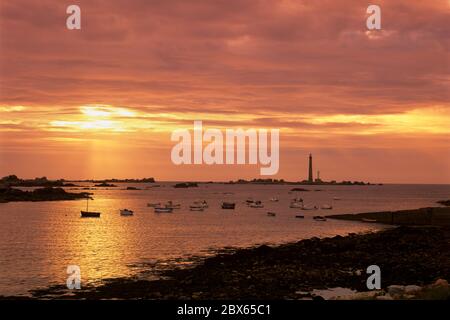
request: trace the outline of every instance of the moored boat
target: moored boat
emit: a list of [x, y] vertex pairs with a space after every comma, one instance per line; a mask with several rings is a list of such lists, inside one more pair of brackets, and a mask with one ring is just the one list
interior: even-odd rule
[[81, 217], [91, 217], [96, 218], [100, 217], [101, 213], [99, 212], [85, 211], [81, 211]]
[[134, 214], [135, 213], [131, 210], [127, 209], [121, 209], [120, 211], [120, 215], [123, 216], [133, 216]]
[[159, 202], [157, 203], [147, 203], [147, 207], [154, 207], [152, 208], [156, 207], [161, 206], [161, 203]]
[[173, 208], [167, 207], [155, 207], [154, 210], [155, 213], [171, 213], [173, 212]]
[[326, 204], [325, 204], [321, 206], [321, 209], [327, 210], [331, 210], [333, 208], [332, 205]]
[[99, 218], [101, 214], [102, 213], [98, 212], [89, 211], [89, 201], [90, 197], [89, 196], [85, 199], [87, 199], [86, 211], [81, 211], [81, 217], [84, 218]]
[[298, 218], [303, 219], [304, 217], [304, 215], [296, 215], [295, 218]]
[[264, 206], [261, 201], [255, 201], [254, 203], [250, 204], [250, 207], [253, 208], [263, 208]]
[[274, 212], [267, 212], [267, 215], [273, 217], [277, 216], [276, 215], [276, 213]]
[[223, 202], [221, 207], [223, 208], [221, 209], [230, 209], [234, 210], [235, 208], [235, 203], [225, 202]]
[[314, 216], [313, 219], [317, 221], [327, 221], [327, 219], [325, 217], [321, 216]]

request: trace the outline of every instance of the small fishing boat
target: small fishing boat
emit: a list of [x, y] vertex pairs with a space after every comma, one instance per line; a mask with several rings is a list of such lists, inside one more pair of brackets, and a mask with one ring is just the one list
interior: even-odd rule
[[263, 208], [264, 206], [261, 201], [255, 201], [254, 203], [250, 204], [250, 207], [253, 208]]
[[254, 200], [251, 198], [249, 198], [244, 202], [248, 205], [250, 205], [254, 203]]
[[364, 218], [360, 221], [371, 223], [375, 223], [378, 221], [375, 219]]
[[181, 205], [182, 204], [175, 204], [171, 201], [168, 201], [165, 205], [166, 208], [179, 209], [180, 209]]
[[134, 214], [135, 213], [131, 210], [127, 209], [121, 209], [120, 211], [120, 215], [123, 216], [133, 216]]
[[203, 207], [191, 206], [190, 207], [190, 211], [204, 211], [204, 208]]
[[340, 200], [342, 199], [338, 197], [334, 197], [333, 200]]
[[93, 212], [85, 211], [81, 211], [81, 217], [85, 218], [90, 217], [95, 218], [99, 218], [101, 213], [99, 212]]
[[301, 208], [302, 210], [303, 206], [303, 203], [301, 202], [291, 202], [289, 207], [292, 208]]
[[321, 216], [314, 216], [313, 219], [317, 221], [327, 221], [327, 219], [325, 217]]
[[278, 198], [274, 197], [269, 199], [271, 200], [269, 201], [273, 202], [277, 202], [280, 200]]
[[173, 212], [173, 208], [163, 207], [155, 207], [154, 210], [155, 213], [171, 213]]
[[84, 218], [99, 218], [101, 214], [102, 213], [98, 212], [89, 211], [88, 203], [90, 198], [88, 195], [87, 200], [87, 202], [86, 211], [81, 211], [81, 217]]
[[273, 217], [277, 216], [276, 215], [276, 213], [274, 212], [267, 212], [267, 215]]
[[223, 208], [221, 209], [230, 209], [234, 210], [235, 208], [235, 203], [225, 202], [223, 202], [221, 207]]
[[316, 206], [304, 206], [300, 209], [305, 210], [316, 210], [319, 208]]
[[147, 207], [154, 207], [152, 208], [157, 207], [161, 206], [161, 203], [160, 202], [156, 203], [147, 203]]
[[193, 207], [198, 207], [207, 208], [209, 207], [208, 203], [204, 200], [202, 201], [195, 201], [192, 206]]
[[304, 219], [304, 215], [296, 215], [295, 218], [297, 218]]
[[325, 204], [321, 206], [321, 209], [327, 210], [331, 210], [333, 208], [332, 205], [326, 204]]

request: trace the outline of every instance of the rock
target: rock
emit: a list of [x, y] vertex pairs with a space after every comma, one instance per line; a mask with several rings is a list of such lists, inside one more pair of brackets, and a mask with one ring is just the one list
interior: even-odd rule
[[422, 290], [423, 289], [419, 286], [415, 285], [408, 285], [404, 287], [404, 293], [407, 294], [413, 294]]
[[376, 300], [393, 300], [393, 297], [391, 295], [387, 294], [385, 295], [381, 295], [376, 297]]
[[435, 288], [436, 288], [436, 287], [448, 289], [449, 287], [448, 281], [444, 279], [439, 279], [431, 286]]
[[399, 285], [389, 285], [387, 289], [389, 294], [392, 296], [399, 296], [403, 294], [405, 290], [405, 286]]

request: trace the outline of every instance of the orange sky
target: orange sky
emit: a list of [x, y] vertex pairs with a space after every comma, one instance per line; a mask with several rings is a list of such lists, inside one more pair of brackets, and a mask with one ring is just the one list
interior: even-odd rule
[[[174, 166], [170, 159], [172, 129], [192, 127], [194, 120], [202, 120], [206, 128], [280, 128], [280, 171], [274, 178], [297, 180], [306, 179], [308, 153], [313, 152], [315, 168], [325, 180], [361, 180], [375, 182], [434, 183], [450, 183], [449, 33], [450, 5], [448, 0], [422, 1], [395, 0], [370, 2], [357, 0], [279, 0], [151, 1], [145, 0], [33, 1], [17, 0], [0, 2], [0, 175], [15, 174], [24, 177], [47, 176], [53, 178], [133, 178], [153, 176], [160, 180], [224, 180], [259, 177], [259, 166]], [[382, 31], [366, 32], [365, 11], [369, 4], [380, 4], [382, 11]], [[82, 31], [66, 30], [66, 6], [77, 3], [82, 9]]]

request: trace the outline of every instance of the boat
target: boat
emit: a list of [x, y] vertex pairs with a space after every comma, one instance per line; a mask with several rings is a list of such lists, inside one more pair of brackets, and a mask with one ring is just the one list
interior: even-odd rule
[[208, 203], [204, 200], [202, 201], [195, 201], [192, 206], [194, 207], [198, 207], [207, 208], [209, 207]]
[[313, 219], [317, 221], [327, 221], [327, 219], [325, 217], [321, 216], [314, 216]]
[[169, 200], [165, 205], [166, 208], [179, 209], [180, 209], [181, 205], [182, 204], [175, 204], [171, 201]]
[[88, 195], [87, 200], [87, 202], [86, 211], [81, 211], [81, 217], [86, 218], [90, 217], [93, 218], [99, 218], [101, 214], [102, 213], [98, 212], [89, 211], [88, 203], [90, 198]]
[[255, 201], [254, 203], [250, 204], [250, 207], [253, 208], [263, 208], [264, 206], [261, 201]]
[[173, 208], [165, 207], [155, 207], [154, 210], [155, 213], [171, 213], [173, 212]]
[[250, 205], [254, 203], [254, 200], [251, 198], [249, 198], [244, 202], [248, 205]]
[[378, 221], [375, 219], [364, 218], [360, 221], [371, 223], [375, 223]]
[[190, 207], [190, 211], [204, 211], [204, 208], [203, 207], [191, 206]]
[[291, 208], [303, 208], [303, 203], [299, 202], [291, 202], [290, 207]]
[[277, 216], [276, 215], [276, 213], [274, 212], [267, 212], [267, 215], [273, 217]]
[[135, 213], [131, 210], [127, 209], [121, 209], [120, 211], [120, 215], [123, 216], [133, 216], [134, 214]]
[[274, 197], [269, 200], [272, 202], [277, 202], [280, 200], [278, 198]]
[[147, 207], [154, 207], [152, 208], [156, 207], [161, 206], [161, 203], [159, 202], [157, 203], [147, 203]]
[[225, 202], [223, 202], [221, 206], [223, 210], [224, 209], [230, 209], [234, 210], [235, 208], [235, 203]]
[[325, 204], [321, 206], [321, 209], [330, 210], [334, 207], [331, 206], [333, 205]]
[[81, 217], [85, 218], [89, 217], [93, 217], [97, 218], [100, 217], [101, 212], [93, 212], [85, 211], [81, 211]]
[[305, 210], [316, 210], [319, 208], [316, 206], [304, 206], [300, 209]]
[[296, 215], [295, 218], [297, 218], [304, 219], [304, 215]]
[[334, 197], [333, 200], [340, 200], [342, 199], [338, 197]]

